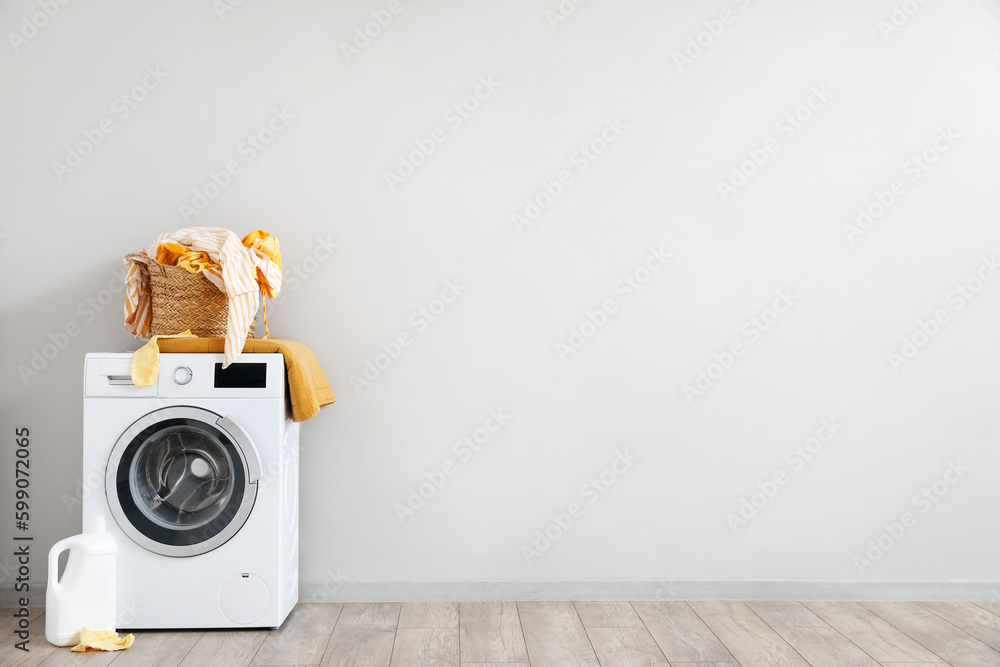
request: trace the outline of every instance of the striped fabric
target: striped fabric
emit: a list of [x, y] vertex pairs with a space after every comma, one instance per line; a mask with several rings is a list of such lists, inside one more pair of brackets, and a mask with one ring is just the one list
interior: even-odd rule
[[[227, 295], [229, 308], [225, 346], [225, 367], [234, 361], [242, 351], [251, 323], [256, 316], [259, 294], [263, 289], [269, 297], [277, 296], [281, 286], [281, 267], [258, 247], [248, 247], [231, 231], [218, 228], [192, 227], [161, 235], [145, 252], [151, 258], [158, 257], [158, 248], [163, 244], [178, 244], [194, 252], [206, 252], [212, 263], [203, 269], [204, 276]], [[126, 281], [125, 328], [137, 336], [148, 337], [151, 311], [148, 271], [142, 262], [129, 261]]]
[[136, 335], [148, 339], [152, 312], [148, 269], [145, 263], [126, 258], [127, 271], [125, 280], [126, 290], [125, 313], [125, 329]]

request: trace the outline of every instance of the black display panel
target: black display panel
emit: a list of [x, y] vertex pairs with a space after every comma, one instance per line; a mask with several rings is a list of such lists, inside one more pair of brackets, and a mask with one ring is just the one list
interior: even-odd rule
[[214, 388], [266, 388], [266, 379], [267, 363], [235, 363], [223, 370], [223, 363], [215, 363]]

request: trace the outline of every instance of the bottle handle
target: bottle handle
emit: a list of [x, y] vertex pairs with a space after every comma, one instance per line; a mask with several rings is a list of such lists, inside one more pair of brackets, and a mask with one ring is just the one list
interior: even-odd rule
[[48, 586], [57, 591], [60, 590], [62, 585], [58, 577], [58, 558], [62, 552], [71, 549], [76, 541], [77, 536], [71, 536], [55, 543], [49, 552], [48, 562], [49, 582]]

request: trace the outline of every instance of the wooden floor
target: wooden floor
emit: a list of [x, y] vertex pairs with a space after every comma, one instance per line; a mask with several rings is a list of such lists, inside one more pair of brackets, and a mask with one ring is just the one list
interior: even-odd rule
[[299, 604], [279, 630], [235, 631], [137, 632], [134, 645], [125, 652], [76, 654], [50, 645], [44, 640], [44, 614], [36, 609], [31, 619], [31, 653], [16, 650], [12, 610], [4, 610], [0, 620], [0, 666], [55, 665], [197, 667], [260, 665], [320, 665], [380, 667], [619, 667], [642, 666], [707, 667], [911, 667], [1000, 667], [1000, 604], [987, 602], [929, 603], [899, 602], [477, 602], [469, 603], [401, 603]]

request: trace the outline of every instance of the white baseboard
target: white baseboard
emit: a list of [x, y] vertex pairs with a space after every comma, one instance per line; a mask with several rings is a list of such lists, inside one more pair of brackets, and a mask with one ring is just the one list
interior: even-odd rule
[[593, 580], [429, 581], [369, 582], [343, 580], [322, 582], [300, 582], [300, 602], [489, 601], [638, 600], [875, 600], [928, 601], [1000, 600], [1000, 582], [951, 581], [833, 581], [767, 580]]
[[[393, 602], [416, 601], [495, 601], [640, 600], [853, 600], [948, 601], [985, 600], [1000, 601], [1000, 581], [812, 581], [790, 580], [557, 580], [371, 582], [349, 580], [329, 581], [301, 581], [299, 589], [300, 602]], [[0, 607], [15, 607], [24, 593], [16, 593], [12, 584], [0, 587]], [[45, 584], [32, 584], [28, 595], [31, 607], [45, 606]]]

